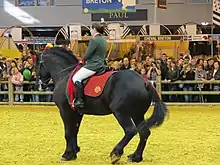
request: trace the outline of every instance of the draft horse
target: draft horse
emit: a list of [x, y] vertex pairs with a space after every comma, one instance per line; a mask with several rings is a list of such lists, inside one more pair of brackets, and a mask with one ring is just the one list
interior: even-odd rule
[[[80, 149], [77, 142], [77, 137], [83, 115], [106, 115], [113, 114], [124, 131], [125, 135], [113, 149], [110, 155], [111, 161], [113, 164], [119, 161], [123, 153], [125, 147], [134, 136], [138, 133], [140, 138], [136, 151], [128, 156], [129, 161], [134, 162], [141, 162], [143, 159], [142, 155], [148, 138], [151, 133], [150, 128], [160, 126], [163, 122], [168, 111], [166, 105], [161, 99], [156, 90], [150, 83], [145, 81], [139, 74], [134, 71], [128, 70], [116, 72], [109, 77], [101, 94], [99, 97], [84, 96], [85, 108], [80, 110], [83, 114], [76, 110], [72, 109], [65, 94], [68, 81], [72, 71], [79, 63], [75, 55], [63, 48], [56, 48], [56, 47], [48, 50], [38, 57], [36, 66], [37, 68], [37, 83], [40, 79], [43, 84], [47, 84], [51, 77], [55, 85], [54, 94], [54, 100], [56, 105], [59, 109], [62, 120], [64, 124], [65, 132], [66, 148], [61, 160], [64, 161], [75, 160]], [[153, 112], [150, 118], [146, 119], [143, 117], [150, 106], [153, 100], [155, 103]]]

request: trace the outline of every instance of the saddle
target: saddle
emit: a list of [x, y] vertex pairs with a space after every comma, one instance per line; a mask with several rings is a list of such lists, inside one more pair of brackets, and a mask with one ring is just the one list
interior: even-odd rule
[[[102, 93], [107, 82], [111, 75], [115, 73], [115, 71], [110, 71], [106, 68], [101, 68], [96, 74], [82, 81], [82, 83], [84, 87], [84, 95], [91, 97], [99, 97]], [[76, 89], [74, 84], [72, 80], [72, 78], [82, 66], [80, 65], [78, 65], [73, 71], [71, 74], [67, 83], [66, 92], [66, 96], [70, 105], [72, 105], [73, 101], [75, 98], [75, 93]], [[75, 110], [74, 107], [71, 108]]]

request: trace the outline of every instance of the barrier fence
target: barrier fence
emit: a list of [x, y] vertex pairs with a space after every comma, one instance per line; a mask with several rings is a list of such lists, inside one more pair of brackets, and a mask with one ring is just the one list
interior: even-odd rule
[[[169, 85], [172, 84], [219, 84], [220, 86], [220, 80], [208, 81], [210, 80], [204, 81], [199, 81], [195, 80], [191, 81], [177, 81], [173, 82], [161, 81], [161, 77], [159, 76], [157, 76], [156, 82], [155, 82], [158, 93], [160, 93], [160, 95], [219, 95], [216, 97], [220, 97], [220, 91], [162, 91], [162, 85], [165, 84]], [[14, 99], [15, 94], [21, 94], [25, 95], [29, 94], [34, 95], [52, 95], [53, 93], [54, 92], [42, 91], [19, 91], [19, 92], [14, 90], [14, 86], [11, 81], [11, 79], [7, 80], [9, 81], [0, 81], [0, 85], [7, 84], [8, 88], [8, 91], [0, 91], [0, 95], [8, 95], [8, 101], [4, 102], [0, 102], [0, 105], [55, 105], [55, 103], [53, 102], [15, 102]], [[198, 102], [167, 102], [167, 105], [193, 105], [208, 105], [208, 106], [212, 105], [219, 106], [220, 104], [219, 102], [212, 103], [208, 102], [204, 103]], [[32, 82], [26, 81], [22, 84], [35, 84], [35, 82]]]

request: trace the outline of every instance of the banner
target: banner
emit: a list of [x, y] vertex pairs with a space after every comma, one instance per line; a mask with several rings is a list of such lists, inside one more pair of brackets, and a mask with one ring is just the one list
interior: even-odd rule
[[106, 13], [123, 12], [136, 12], [136, 0], [82, 0], [82, 5], [83, 11], [85, 14], [94, 13]]
[[170, 41], [174, 40], [172, 41], [177, 40], [187, 40], [188, 38], [188, 36], [183, 36], [179, 35], [173, 36], [175, 35], [171, 36], [173, 35], [167, 35], [161, 36], [163, 35], [159, 35], [157, 36], [140, 36], [140, 41]]
[[212, 19], [213, 25], [218, 26], [220, 26], [220, 0], [213, 0], [212, 15]]
[[167, 0], [157, 0], [157, 8], [163, 9], [167, 9]]
[[81, 29], [81, 25], [71, 25], [69, 26], [70, 30], [70, 40], [82, 40], [82, 36], [81, 33], [82, 33]]
[[126, 13], [127, 12], [123, 13], [118, 12], [120, 13], [115, 12], [117, 13], [106, 13], [100, 14], [102, 13], [91, 14], [91, 20], [94, 21], [100, 21], [102, 17], [106, 21], [147, 21], [148, 19], [148, 10], [146, 9], [137, 9], [136, 12]]

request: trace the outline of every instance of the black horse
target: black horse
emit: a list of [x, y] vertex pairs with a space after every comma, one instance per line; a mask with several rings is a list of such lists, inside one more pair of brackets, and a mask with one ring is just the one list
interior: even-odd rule
[[[136, 162], [141, 162], [143, 159], [142, 155], [148, 138], [150, 135], [150, 127], [160, 126], [163, 122], [168, 111], [165, 104], [164, 104], [154, 87], [149, 83], [144, 81], [144, 79], [137, 73], [130, 70], [125, 71], [119, 71], [113, 74], [108, 80], [103, 92], [100, 97], [94, 98], [86, 96], [84, 97], [85, 105], [84, 109], [80, 110], [83, 114], [98, 115], [106, 115], [113, 114], [123, 129], [125, 134], [118, 144], [114, 148], [110, 154], [112, 163], [118, 162], [123, 153], [124, 148], [135, 135], [139, 132], [140, 140], [138, 146], [135, 152], [128, 156], [129, 161]], [[51, 77], [55, 85], [54, 94], [54, 100], [60, 112], [64, 125], [65, 130], [66, 148], [61, 160], [64, 161], [75, 160], [80, 149], [77, 143], [77, 137], [80, 125], [83, 115], [77, 111], [72, 110], [65, 95], [67, 83], [71, 72], [78, 63], [77, 58], [70, 52], [63, 48], [51, 48], [42, 54], [37, 61], [37, 83], [40, 79], [45, 84], [47, 84]], [[152, 100], [155, 101], [154, 110], [150, 118], [145, 120], [144, 116], [150, 105]]]

